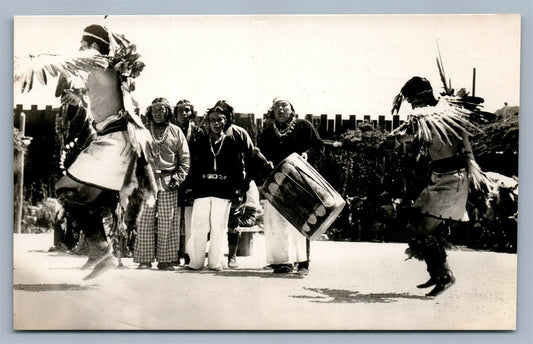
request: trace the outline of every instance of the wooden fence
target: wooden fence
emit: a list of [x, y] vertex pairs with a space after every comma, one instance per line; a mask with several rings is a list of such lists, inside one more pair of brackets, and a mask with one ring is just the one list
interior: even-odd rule
[[26, 115], [25, 135], [32, 138], [31, 144], [28, 147], [25, 157], [24, 182], [24, 189], [25, 199], [33, 203], [45, 197], [53, 194], [53, 187], [59, 171], [58, 164], [59, 141], [58, 128], [58, 122], [61, 113], [61, 109], [46, 105], [45, 109], [39, 110], [35, 104], [29, 109], [23, 109], [22, 105], [17, 105], [14, 110], [14, 126], [20, 129], [20, 116], [22, 112]]
[[[44, 197], [54, 195], [53, 186], [60, 173], [58, 163], [60, 151], [64, 147], [66, 114], [63, 108], [54, 108], [47, 106], [43, 109], [38, 109], [36, 105], [32, 105], [30, 109], [23, 109], [23, 105], [16, 105], [14, 112], [14, 126], [20, 128], [20, 115], [23, 111], [26, 116], [26, 135], [33, 138], [26, 154], [24, 180], [25, 198], [31, 202], [37, 201]], [[372, 120], [370, 116], [361, 116], [351, 115], [345, 120], [342, 115], [337, 114], [332, 118], [325, 114], [318, 115], [306, 114], [304, 118], [314, 124], [322, 138], [327, 140], [336, 138], [348, 130], [354, 130], [363, 123], [370, 123], [373, 127], [389, 131], [400, 124], [399, 116], [392, 116], [392, 120], [386, 120], [386, 116], [379, 116], [377, 120]], [[235, 113], [235, 120], [236, 124], [246, 129], [255, 142], [258, 135], [269, 121], [264, 113], [258, 118], [252, 113]]]
[[[332, 118], [326, 114], [317, 115], [307, 114], [303, 117], [314, 125], [322, 139], [332, 139], [337, 137], [349, 130], [355, 130], [360, 126], [365, 123], [371, 124], [375, 129], [379, 128], [386, 131], [390, 131], [396, 128], [402, 123], [398, 115], [388, 116], [393, 119], [387, 119], [387, 116], [381, 115], [376, 120], [367, 115], [360, 116], [350, 115], [345, 120], [341, 114], [337, 114]], [[269, 120], [266, 118], [266, 114], [262, 114], [262, 118], [258, 118], [254, 120], [255, 116], [252, 112], [245, 114], [236, 114], [235, 120], [236, 124], [245, 128], [250, 132], [260, 132]], [[250, 124], [255, 122], [255, 126]]]

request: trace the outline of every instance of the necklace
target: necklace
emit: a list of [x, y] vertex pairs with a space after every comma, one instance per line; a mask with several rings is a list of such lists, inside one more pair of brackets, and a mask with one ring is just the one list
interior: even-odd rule
[[276, 122], [274, 122], [273, 128], [275, 133], [278, 137], [282, 137], [286, 136], [291, 133], [294, 129], [296, 121], [293, 119], [292, 118], [290, 122], [285, 129], [279, 129], [277, 126]]
[[150, 132], [153, 139], [152, 149], [154, 155], [159, 157], [161, 152], [161, 146], [160, 146], [167, 138], [169, 134], [170, 126], [171, 125], [167, 125], [163, 133], [159, 139], [156, 137], [153, 124], [151, 121], [150, 126]]
[[150, 131], [152, 136], [155, 143], [160, 144], [165, 141], [168, 136], [170, 127], [171, 126], [167, 125], [163, 133], [159, 139], [156, 136], [154, 130], [154, 126], [152, 122], [150, 125]]
[[214, 159], [214, 163], [213, 167], [215, 172], [217, 171], [217, 157], [220, 153], [223, 146], [224, 141], [226, 136], [225, 133], [222, 132], [220, 137], [216, 140], [215, 140], [214, 144], [216, 145], [220, 143], [220, 144], [216, 152], [214, 151], [213, 144], [211, 138], [209, 140], [210, 145], [210, 149]]

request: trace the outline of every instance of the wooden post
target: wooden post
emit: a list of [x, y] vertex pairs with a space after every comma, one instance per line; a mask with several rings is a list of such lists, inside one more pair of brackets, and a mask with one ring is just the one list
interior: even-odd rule
[[320, 117], [320, 122], [319, 133], [321, 137], [325, 137], [327, 135], [328, 129], [328, 123], [327, 114], [321, 114]]
[[313, 116], [312, 121], [313, 125], [315, 128], [315, 129], [319, 130], [320, 128], [320, 124], [321, 126], [320, 122], [321, 120], [320, 116]]
[[340, 114], [336, 114], [335, 117], [335, 131], [334, 129], [335, 134], [340, 134], [342, 130], [342, 115]]
[[476, 68], [473, 68], [473, 73], [472, 90], [472, 96], [475, 97], [475, 91], [476, 75]]
[[334, 129], [334, 119], [328, 119], [327, 122], [328, 123], [327, 130], [327, 134], [326, 138], [329, 139], [333, 137], [335, 132]]
[[344, 133], [349, 129], [350, 125], [349, 119], [343, 119], [342, 122], [342, 129], [341, 133]]
[[356, 115], [349, 115], [349, 124], [348, 129], [353, 130], [357, 129], [356, 128]]
[[385, 116], [383, 115], [379, 115], [378, 118], [378, 125], [379, 129], [384, 130], [385, 130]]
[[385, 123], [385, 130], [388, 132], [392, 131], [392, 121], [390, 120], [386, 120]]
[[[18, 184], [17, 187], [18, 203], [15, 210], [15, 232], [19, 234], [21, 233], [22, 214], [24, 194], [23, 195], [24, 172], [24, 150], [20, 151], [19, 167], [19, 171], [17, 181]], [[20, 127], [21, 137], [25, 137], [25, 121], [26, 117], [23, 111], [20, 114]]]
[[400, 123], [400, 116], [398, 115], [393, 115], [393, 122], [392, 129], [397, 129], [395, 128], [399, 127]]

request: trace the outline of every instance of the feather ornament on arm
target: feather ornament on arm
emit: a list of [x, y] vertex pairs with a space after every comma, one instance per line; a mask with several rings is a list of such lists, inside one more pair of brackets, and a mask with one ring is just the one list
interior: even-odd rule
[[417, 138], [423, 141], [430, 142], [433, 140], [433, 135], [438, 135], [439, 139], [446, 143], [451, 142], [450, 137], [454, 136], [460, 140], [463, 132], [470, 137], [475, 132], [480, 130], [470, 121], [470, 116], [472, 112], [468, 110], [455, 105], [456, 100], [452, 97], [442, 97], [436, 106], [430, 106], [414, 109], [408, 120], [395, 130], [411, 125], [417, 129], [416, 134]]
[[463, 146], [463, 154], [464, 154], [469, 181], [476, 190], [482, 190], [486, 191], [491, 190], [494, 186], [494, 182], [490, 179], [486, 173], [482, 171], [480, 167], [475, 160], [473, 153], [471, 144], [469, 140], [468, 135], [463, 134], [462, 140]]
[[68, 80], [79, 78], [85, 78], [92, 68], [105, 69], [109, 67], [109, 61], [107, 57], [100, 54], [95, 50], [89, 49], [90, 50], [80, 51], [74, 56], [66, 56], [51, 54], [28, 55], [24, 57], [15, 57], [14, 68], [14, 81], [21, 84], [21, 92], [28, 92], [32, 90], [35, 79], [43, 85], [47, 85], [49, 77], [54, 77], [61, 76]]

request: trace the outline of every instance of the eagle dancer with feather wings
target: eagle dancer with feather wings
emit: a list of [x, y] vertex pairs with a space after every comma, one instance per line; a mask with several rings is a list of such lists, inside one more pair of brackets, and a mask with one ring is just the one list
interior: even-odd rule
[[[445, 85], [446, 93], [439, 99], [435, 99], [430, 82], [424, 78], [416, 76], [408, 80], [394, 100], [392, 114], [397, 113], [404, 100], [411, 104], [412, 110], [405, 122], [389, 135], [401, 142], [416, 139], [421, 143], [421, 153], [430, 156], [431, 179], [427, 187], [425, 187], [412, 207], [418, 211], [408, 226], [412, 237], [406, 252], [410, 258], [414, 257], [421, 260], [425, 260], [430, 277], [428, 281], [416, 287], [420, 288], [434, 287], [426, 296], [437, 296], [454, 284], [455, 279], [446, 260], [446, 251], [447, 243], [442, 232], [442, 224], [444, 220], [464, 222], [468, 221], [466, 206], [470, 182], [477, 190], [490, 182], [475, 161], [469, 137], [479, 129], [472, 121], [477, 114], [468, 108], [461, 97], [453, 96], [453, 90]], [[439, 69], [443, 77], [443, 72], [439, 63]]]
[[[67, 57], [49, 54], [15, 58], [15, 81], [21, 84], [23, 93], [31, 91], [36, 80], [42, 84], [47, 84], [49, 79], [60, 76], [56, 96], [62, 95], [62, 102], [70, 106], [77, 106], [79, 111], [85, 111], [92, 121], [96, 136], [79, 155], [70, 166], [63, 177], [56, 184], [56, 190], [68, 213], [76, 218], [89, 244], [89, 259], [82, 269], [93, 269], [84, 279], [93, 278], [114, 266], [113, 257], [110, 246], [107, 242], [103, 222], [104, 214], [114, 213], [119, 218], [121, 210], [125, 207], [128, 194], [137, 186], [137, 176], [143, 176], [142, 183], [146, 191], [145, 198], [155, 201], [155, 193], [156, 188], [153, 172], [147, 162], [153, 158], [150, 150], [151, 136], [136, 113], [135, 101], [130, 97], [135, 85], [133, 79], [137, 77], [144, 67], [137, 54], [135, 45], [130, 43], [124, 36], [110, 32], [107, 28], [100, 25], [90, 25], [84, 29], [79, 53], [73, 57]], [[82, 81], [81, 87], [69, 88], [80, 81]]]

